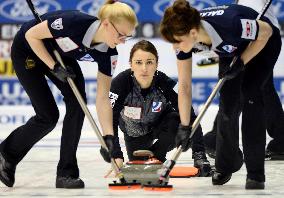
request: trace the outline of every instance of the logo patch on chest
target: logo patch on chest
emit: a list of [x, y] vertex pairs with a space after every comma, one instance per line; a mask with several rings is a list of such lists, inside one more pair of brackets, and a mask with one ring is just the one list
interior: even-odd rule
[[94, 60], [90, 54], [87, 54], [81, 58], [80, 57], [80, 61], [85, 61], [94, 62]]
[[152, 112], [160, 112], [162, 109], [162, 102], [153, 102], [152, 107]]
[[129, 118], [134, 119], [140, 119], [141, 117], [141, 111], [142, 111], [141, 107], [133, 107], [125, 106], [124, 109], [124, 115]]
[[78, 45], [68, 37], [62, 37], [64, 38], [59, 38], [55, 39], [58, 45], [62, 50], [64, 52], [68, 52], [73, 50], [79, 47], [78, 46]]
[[237, 49], [237, 47], [230, 45], [225, 45], [221, 48], [224, 50], [228, 52], [229, 53], [231, 53]]

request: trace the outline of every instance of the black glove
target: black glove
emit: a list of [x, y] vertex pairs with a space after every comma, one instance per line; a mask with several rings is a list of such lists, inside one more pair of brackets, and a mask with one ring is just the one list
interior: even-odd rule
[[236, 60], [231, 67], [231, 68], [224, 72], [225, 73], [220, 74], [220, 78], [226, 78], [228, 80], [235, 78], [240, 72], [244, 71], [245, 67], [244, 63], [240, 56], [236, 59]]
[[66, 66], [66, 69], [64, 68], [57, 62], [54, 66], [54, 69], [52, 70], [50, 70], [53, 75], [58, 79], [63, 82], [67, 82], [67, 77], [69, 77], [73, 79], [77, 76], [74, 73], [72, 68], [68, 66]]
[[177, 134], [175, 139], [176, 143], [176, 145], [178, 148], [181, 144], [182, 151], [184, 152], [188, 150], [190, 148], [191, 144], [191, 137], [190, 139], [191, 129], [192, 129], [191, 126], [184, 126], [180, 124], [178, 128]]
[[107, 146], [109, 151], [108, 151], [104, 148], [101, 145], [100, 152], [100, 153], [104, 160], [105, 161], [109, 163], [111, 162], [111, 158], [117, 158], [124, 159], [122, 151], [120, 149], [119, 142], [118, 138], [116, 138], [112, 135], [105, 135], [107, 136], [103, 136], [103, 138]]

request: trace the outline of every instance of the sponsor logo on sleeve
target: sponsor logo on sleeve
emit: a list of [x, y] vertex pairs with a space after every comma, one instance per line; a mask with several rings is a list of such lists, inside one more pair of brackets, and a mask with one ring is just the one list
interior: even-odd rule
[[257, 29], [257, 25], [255, 20], [245, 19], [241, 19], [242, 31], [242, 33], [241, 38], [254, 40], [256, 39]]
[[51, 27], [56, 30], [62, 30], [63, 29], [62, 18], [60, 18], [56, 19], [56, 20], [52, 22]]
[[119, 96], [119, 95], [112, 92], [109, 92], [109, 97], [112, 108], [114, 107], [115, 103]]
[[113, 75], [117, 65], [117, 60], [118, 56], [116, 55], [112, 56], [110, 56], [111, 66], [111, 75]]
[[58, 45], [62, 50], [62, 51], [67, 52], [71, 51], [79, 47], [78, 46], [78, 45], [68, 37], [65, 37], [61, 38], [55, 39]]
[[152, 112], [160, 112], [162, 109], [162, 102], [153, 102], [152, 105]]

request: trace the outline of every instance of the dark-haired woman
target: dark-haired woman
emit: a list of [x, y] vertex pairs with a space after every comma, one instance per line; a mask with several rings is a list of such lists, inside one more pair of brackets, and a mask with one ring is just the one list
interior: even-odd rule
[[[264, 88], [263, 101], [264, 103], [265, 121], [267, 133], [272, 139], [267, 143], [265, 154], [265, 160], [284, 160], [284, 114], [281, 101], [274, 86], [273, 77], [273, 73], [272, 73], [266, 84]], [[215, 158], [216, 154], [216, 145], [217, 123], [217, 116], [216, 116], [213, 127], [211, 131], [204, 135], [204, 142], [207, 154], [211, 157]], [[257, 11], [261, 11], [263, 6], [263, 1], [259, 1], [239, 0], [238, 3], [239, 5], [243, 5], [251, 8]], [[273, 10], [269, 8], [266, 12], [266, 15], [269, 15], [269, 18], [273, 24], [277, 27], [279, 27], [279, 24], [277, 18], [273, 12]]]
[[[239, 137], [238, 118], [242, 110], [242, 134], [244, 158], [247, 170], [246, 189], [264, 189], [265, 175], [264, 167], [265, 147], [265, 127], [263, 97], [263, 88], [271, 75], [281, 49], [281, 39], [279, 31], [269, 18], [263, 16], [260, 20], [256, 20], [258, 13], [252, 9], [244, 6], [238, 5], [219, 6], [205, 9], [198, 12], [195, 8], [191, 7], [187, 1], [183, 0], [176, 0], [172, 6], [166, 9], [164, 16], [162, 20], [160, 29], [163, 36], [166, 40], [172, 43], [177, 52], [177, 58], [179, 85], [179, 107], [181, 122], [181, 126], [177, 134], [182, 134], [186, 142], [191, 129], [189, 124], [190, 116], [191, 96], [191, 54], [200, 50], [213, 50], [220, 55], [219, 74], [220, 78], [226, 77], [227, 80], [220, 91], [220, 113], [218, 117], [217, 143], [215, 164], [216, 170], [212, 177], [212, 181], [213, 185], [223, 185], [231, 179], [232, 174], [240, 169], [243, 163], [243, 154], [239, 147]], [[238, 57], [235, 63], [229, 68], [233, 56]]]
[[[134, 156], [133, 152], [137, 150], [149, 150], [153, 152], [155, 158], [163, 162], [165, 161], [167, 152], [175, 148], [175, 142], [178, 125], [180, 121], [178, 111], [177, 102], [177, 94], [173, 89], [176, 83], [162, 72], [157, 71], [158, 61], [158, 54], [154, 45], [150, 41], [142, 40], [134, 45], [131, 51], [129, 61], [132, 68], [118, 74], [112, 81], [111, 88], [110, 98], [113, 108], [113, 126], [116, 139], [114, 148], [115, 158], [123, 159], [123, 155], [119, 144], [118, 135], [118, 127], [123, 131], [128, 158], [130, 160], [136, 160], [141, 158]], [[192, 148], [192, 157], [194, 160], [194, 166], [200, 169], [201, 176], [209, 176], [211, 172], [211, 168], [209, 162], [206, 157], [203, 142], [203, 136], [201, 127], [199, 126], [193, 139]], [[192, 121], [196, 117], [192, 108]], [[187, 142], [186, 151], [189, 147], [191, 142]], [[103, 149], [100, 150], [103, 156]], [[155, 138], [158, 140], [154, 142]]]

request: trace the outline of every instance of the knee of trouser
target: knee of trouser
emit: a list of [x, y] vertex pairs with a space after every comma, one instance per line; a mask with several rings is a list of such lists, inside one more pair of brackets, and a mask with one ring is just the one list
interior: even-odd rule
[[228, 121], [235, 118], [238, 118], [240, 114], [241, 110], [241, 106], [240, 102], [242, 101], [239, 101], [238, 104], [237, 104], [233, 106], [228, 105], [220, 106], [219, 108], [218, 119], [221, 119], [225, 121], [227, 120]]
[[263, 93], [259, 90], [258, 92], [258, 90], [252, 91], [243, 90], [243, 105], [252, 105], [250, 106], [255, 105], [264, 105], [262, 94]]
[[[76, 104], [80, 105], [79, 104], [77, 97], [74, 93], [70, 91], [70, 94], [68, 91], [67, 95], [66, 93], [63, 99], [66, 104], [70, 103], [71, 104], [76, 105]], [[85, 90], [80, 90], [79, 94], [82, 98], [85, 103], [87, 103], [87, 99]]]
[[[72, 95], [68, 97], [64, 97], [64, 101], [67, 107], [68, 108], [77, 109], [81, 110], [82, 109], [79, 102], [77, 98], [73, 93]], [[81, 95], [86, 105], [87, 103], [87, 101], [85, 91], [83, 95], [82, 93]]]
[[[192, 137], [192, 143], [194, 144], [198, 143], [196, 144], [201, 144], [199, 143], [203, 142], [203, 134], [202, 130], [201, 125], [198, 125], [198, 126], [194, 132], [193, 136]], [[192, 130], [191, 134], [193, 132]]]
[[50, 119], [48, 120], [51, 127], [55, 127], [59, 119], [59, 111], [56, 107], [56, 110], [53, 111], [52, 115], [50, 115]]
[[51, 108], [47, 111], [46, 111], [42, 114], [37, 114], [35, 117], [36, 121], [42, 123], [48, 130], [49, 131], [50, 131], [55, 128], [56, 125], [59, 119], [59, 112], [58, 108]]

